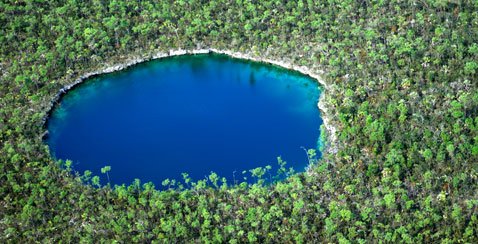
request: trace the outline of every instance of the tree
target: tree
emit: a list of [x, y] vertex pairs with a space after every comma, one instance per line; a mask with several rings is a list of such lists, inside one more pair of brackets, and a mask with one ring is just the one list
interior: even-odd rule
[[105, 167], [101, 168], [101, 173], [105, 174], [107, 175], [108, 183], [109, 184], [110, 184], [109, 171], [111, 170], [111, 166], [103, 166]]

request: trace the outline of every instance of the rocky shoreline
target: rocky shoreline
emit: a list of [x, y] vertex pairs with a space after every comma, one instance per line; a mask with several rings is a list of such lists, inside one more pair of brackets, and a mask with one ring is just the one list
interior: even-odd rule
[[[167, 52], [159, 52], [151, 56], [137, 57], [132, 58], [123, 63], [110, 66], [101, 70], [86, 73], [82, 75], [72, 83], [64, 87], [54, 96], [49, 105], [48, 112], [42, 123], [45, 124], [53, 107], [65, 93], [85, 80], [93, 76], [118, 71], [146, 61], [163, 58], [191, 54], [207, 54], [212, 53], [223, 54], [231, 57], [276, 65], [287, 69], [297, 71], [313, 78], [319, 82], [324, 89], [327, 90], [328, 86], [320, 76], [324, 72], [320, 71], [315, 72], [305, 66], [294, 65], [287, 62], [260, 57], [246, 53], [236, 52], [228, 50], [222, 50], [211, 48], [206, 49], [198, 49], [190, 50], [180, 49], [170, 50]], [[325, 149], [327, 153], [336, 153], [337, 149], [337, 129], [331, 124], [330, 117], [330, 112], [324, 102], [325, 91], [323, 91], [319, 99], [318, 107], [321, 112], [323, 123], [327, 131], [328, 139], [330, 143]], [[49, 132], [46, 131], [42, 137]]]

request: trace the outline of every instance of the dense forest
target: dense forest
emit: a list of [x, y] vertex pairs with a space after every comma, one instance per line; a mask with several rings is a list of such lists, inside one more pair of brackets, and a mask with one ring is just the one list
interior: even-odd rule
[[[0, 243], [59, 242], [102, 242], [114, 239], [124, 242], [229, 242], [337, 242], [341, 243], [390, 242], [455, 242], [476, 243], [478, 238], [478, 2], [474, 0], [453, 1], [439, 0], [390, 0], [257, 1], [247, 0], [186, 1], [26, 0], [2, 0], [0, 7]], [[42, 139], [45, 132], [44, 119], [57, 92], [83, 74], [123, 62], [133, 57], [149, 57], [157, 52], [179, 49], [213, 48], [236, 51], [289, 62], [322, 71], [327, 86], [323, 97], [330, 123], [337, 128], [337, 140], [325, 145], [323, 158], [319, 159], [310, 151], [311, 167], [307, 173], [296, 174], [269, 186], [260, 179], [265, 169], [252, 172], [259, 180], [254, 184], [229, 184], [213, 173], [207, 180], [189, 179], [186, 174], [183, 182], [166, 181], [167, 190], [158, 190], [150, 183], [135, 182], [127, 186], [100, 186], [97, 176], [71, 171], [71, 162], [54, 161]]]

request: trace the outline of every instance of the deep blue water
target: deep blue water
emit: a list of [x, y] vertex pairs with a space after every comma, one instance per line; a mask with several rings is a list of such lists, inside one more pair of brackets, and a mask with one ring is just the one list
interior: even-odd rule
[[54, 109], [48, 122], [49, 135], [46, 141], [54, 158], [73, 161], [73, 169], [81, 174], [86, 170], [91, 170], [94, 174], [102, 177], [102, 183], [106, 184], [106, 177], [99, 171], [108, 164], [112, 168], [109, 174], [112, 184], [130, 184], [136, 177], [143, 182], [153, 181], [158, 187], [165, 178], [182, 180], [181, 173], [187, 172], [193, 180], [204, 179], [212, 170], [232, 184], [234, 170], [236, 180], [242, 180], [242, 171], [270, 165], [276, 168], [278, 155], [297, 171], [303, 171], [307, 164], [307, 157], [302, 147], [317, 149], [321, 120], [317, 104], [320, 92], [316, 81], [298, 73], [269, 65], [230, 58], [222, 55], [210, 54], [181, 56], [147, 62], [122, 71], [92, 78], [67, 93]]

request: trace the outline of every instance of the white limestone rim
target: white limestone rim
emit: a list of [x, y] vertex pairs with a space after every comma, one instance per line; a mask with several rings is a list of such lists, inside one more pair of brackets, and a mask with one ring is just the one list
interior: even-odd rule
[[[326, 91], [328, 87], [324, 80], [319, 76], [324, 72], [319, 70], [315, 72], [310, 69], [306, 66], [300, 66], [279, 60], [275, 60], [246, 53], [236, 52], [211, 48], [206, 49], [195, 49], [191, 50], [181, 49], [172, 49], [167, 52], [159, 52], [151, 56], [135, 57], [131, 58], [123, 63], [110, 66], [100, 70], [86, 73], [82, 75], [72, 83], [67, 85], [61, 89], [59, 91], [50, 102], [48, 110], [50, 112], [55, 104], [61, 97], [66, 92], [90, 77], [122, 70], [129, 67], [143, 62], [163, 58], [191, 54], [207, 54], [211, 53], [224, 54], [231, 57], [276, 65], [287, 69], [296, 71], [306, 75], [318, 81]], [[323, 123], [327, 131], [327, 137], [330, 144], [326, 148], [326, 152], [334, 154], [337, 152], [337, 128], [332, 124], [329, 116], [331, 115], [324, 101], [325, 90], [319, 98], [318, 107], [321, 112]], [[44, 125], [48, 118], [49, 114], [42, 121]], [[44, 133], [47, 134], [48, 130]]]

